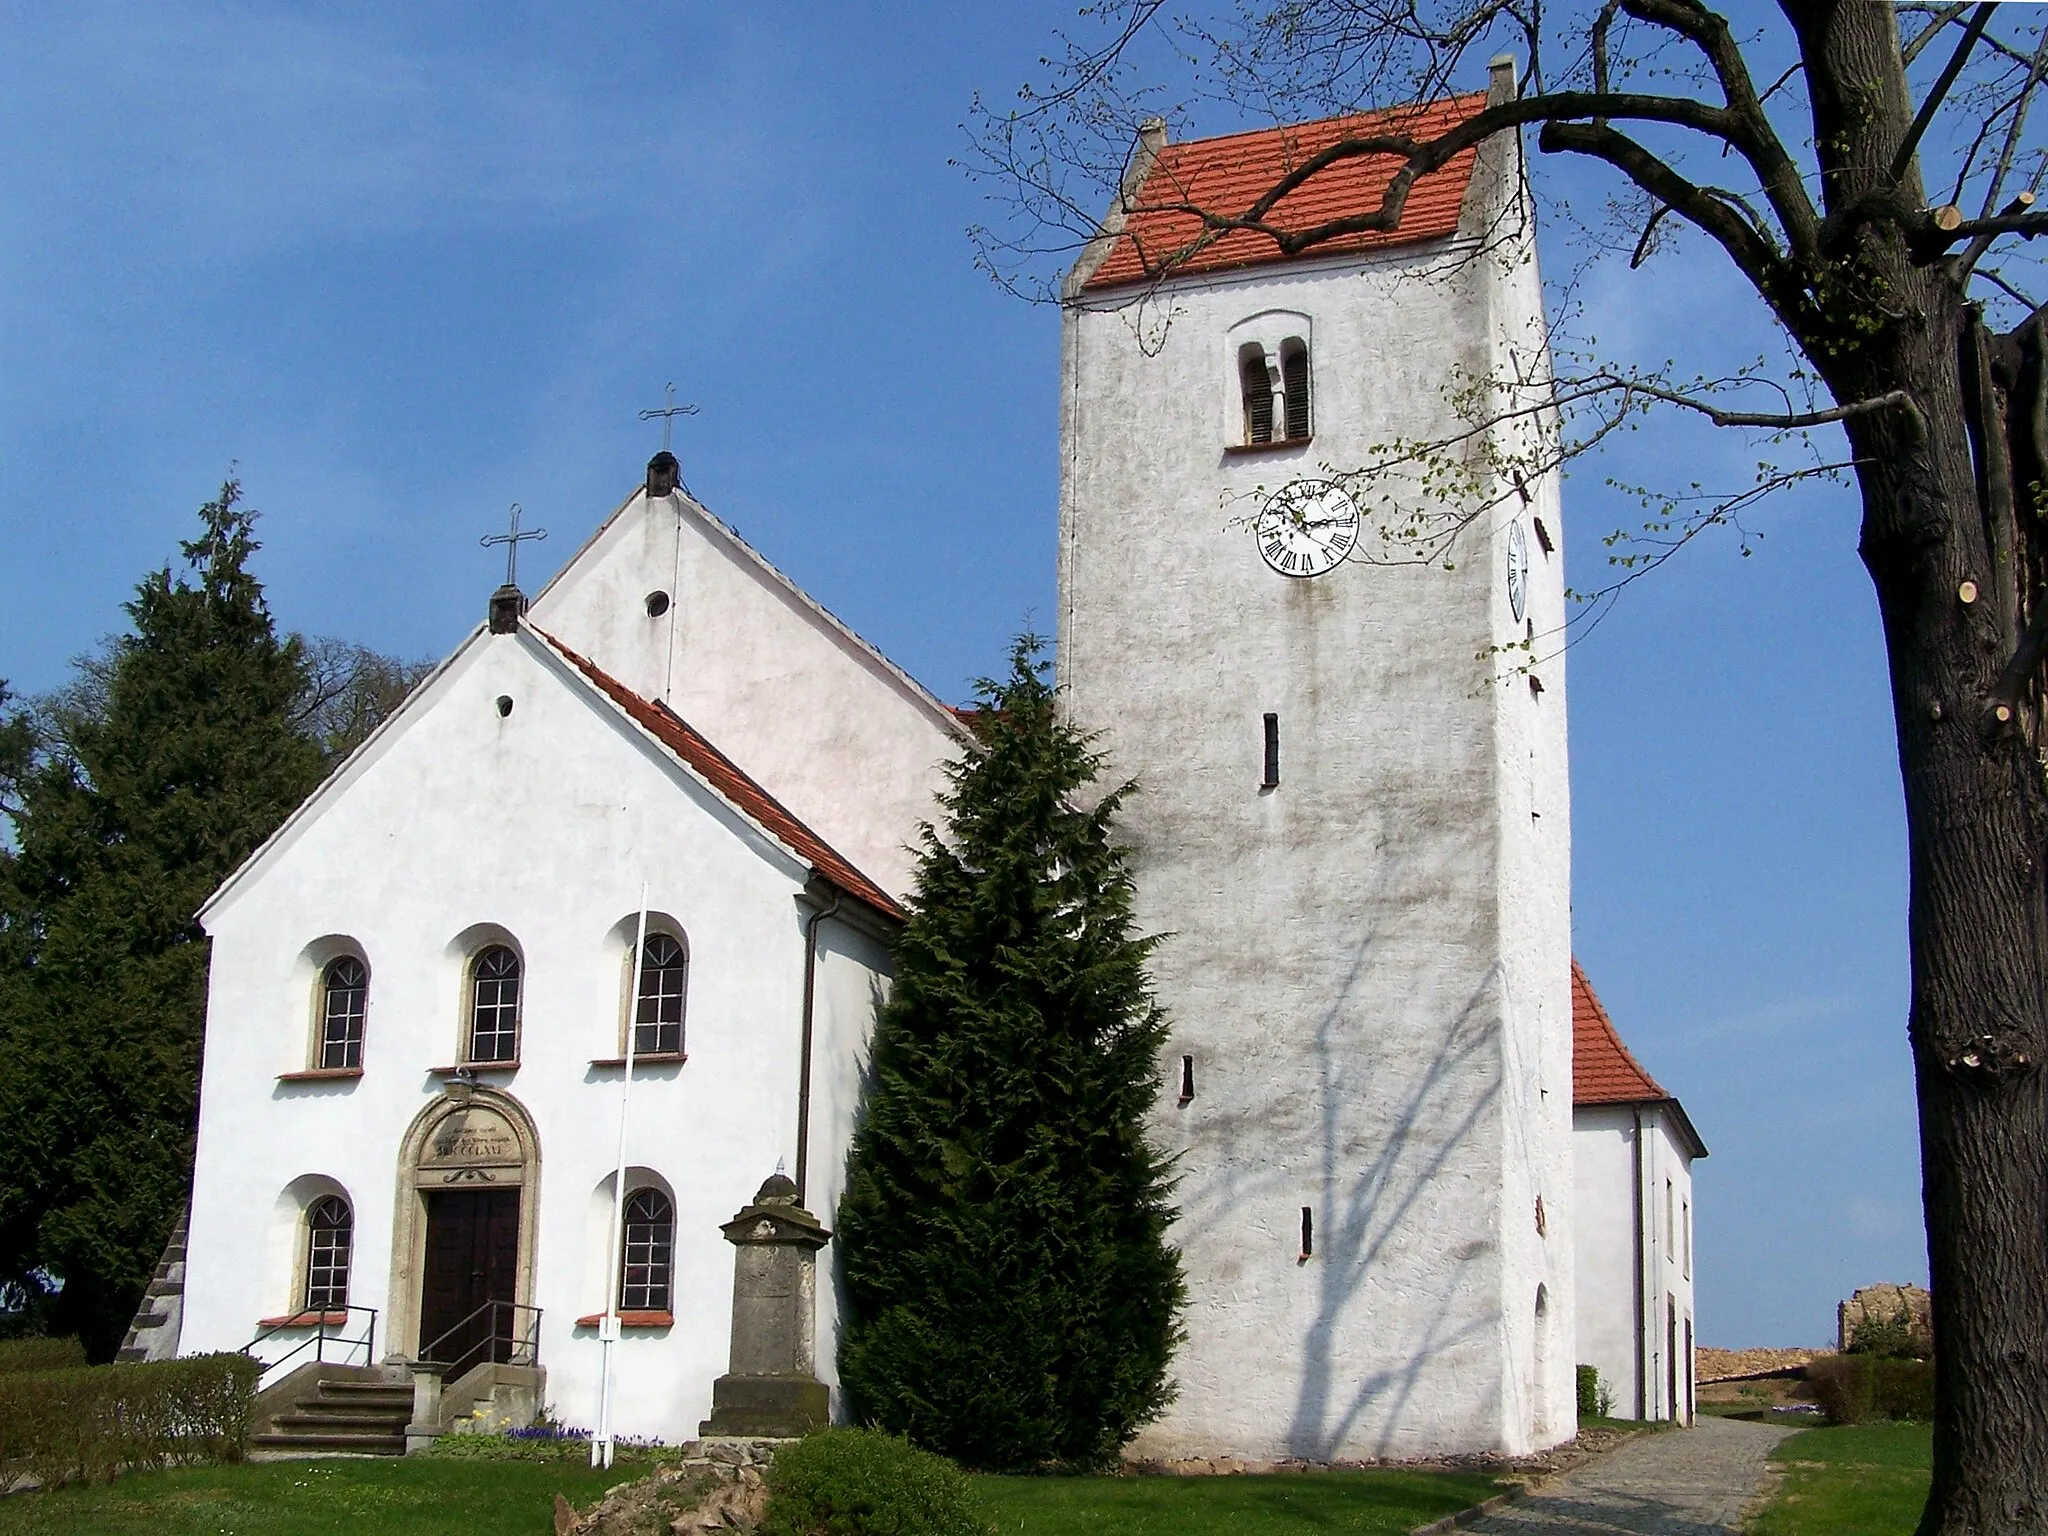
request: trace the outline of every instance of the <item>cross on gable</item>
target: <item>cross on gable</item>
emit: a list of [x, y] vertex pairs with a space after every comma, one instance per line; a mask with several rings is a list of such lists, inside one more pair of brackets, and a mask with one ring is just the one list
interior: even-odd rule
[[486, 548], [501, 544], [507, 545], [507, 566], [505, 586], [516, 587], [516, 557], [518, 544], [523, 541], [544, 540], [547, 536], [546, 529], [521, 530], [520, 523], [523, 508], [515, 501], [510, 507], [509, 531], [504, 534], [487, 535], [480, 539], [480, 545]]
[[676, 386], [672, 380], [665, 385], [666, 406], [662, 408], [648, 408], [638, 412], [639, 419], [646, 421], [661, 419], [663, 423], [663, 435], [662, 452], [670, 451], [673, 418], [682, 415], [696, 414], [699, 408], [695, 404], [675, 405]]

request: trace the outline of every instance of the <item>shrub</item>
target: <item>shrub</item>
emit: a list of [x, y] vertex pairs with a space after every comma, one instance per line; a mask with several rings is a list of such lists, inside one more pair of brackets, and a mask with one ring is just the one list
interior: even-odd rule
[[766, 1479], [770, 1496], [760, 1536], [993, 1536], [993, 1524], [977, 1510], [967, 1476], [951, 1461], [914, 1448], [905, 1440], [874, 1430], [828, 1428], [779, 1451]]
[[1932, 1361], [1908, 1359], [1874, 1359], [1869, 1362], [1871, 1381], [1871, 1409], [1874, 1417], [1891, 1420], [1907, 1420], [1925, 1423], [1932, 1422], [1934, 1414], [1934, 1370]]
[[1854, 1424], [1876, 1419], [1931, 1421], [1934, 1407], [1934, 1369], [1931, 1361], [1887, 1359], [1865, 1354], [1844, 1354], [1817, 1359], [1805, 1367], [1806, 1380], [1827, 1419], [1831, 1424]]
[[1870, 1414], [1869, 1377], [1864, 1358], [1846, 1355], [1823, 1356], [1808, 1363], [1804, 1369], [1805, 1380], [1828, 1422], [1837, 1425], [1862, 1423]]
[[123, 1468], [240, 1460], [247, 1444], [258, 1365], [240, 1354], [219, 1354], [175, 1360], [0, 1375], [0, 1487], [27, 1473], [47, 1486], [74, 1479], [109, 1478]]
[[86, 1357], [82, 1344], [76, 1337], [54, 1338], [35, 1337], [0, 1341], [0, 1375], [47, 1371], [85, 1366]]
[[1600, 1385], [1598, 1368], [1592, 1365], [1582, 1363], [1576, 1366], [1577, 1413], [1582, 1418], [1601, 1416], [1600, 1403]]
[[1927, 1358], [1931, 1352], [1931, 1340], [1916, 1324], [1909, 1309], [1902, 1303], [1890, 1314], [1867, 1314], [1855, 1324], [1846, 1353], [1892, 1360], [1918, 1360]]

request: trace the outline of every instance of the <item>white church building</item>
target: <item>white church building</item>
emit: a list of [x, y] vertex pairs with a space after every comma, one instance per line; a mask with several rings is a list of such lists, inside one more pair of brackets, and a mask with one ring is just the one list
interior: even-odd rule
[[[1171, 145], [1148, 130], [1120, 203], [1069, 279], [1063, 322], [1058, 669], [1070, 711], [1144, 787], [1126, 818], [1159, 997], [1174, 1022], [1154, 1129], [1181, 1169], [1176, 1231], [1190, 1286], [1174, 1403], [1134, 1452], [1339, 1459], [1535, 1449], [1574, 1434], [1575, 1292], [1572, 1031], [1565, 674], [1561, 518], [1554, 475], [1488, 488], [1446, 556], [1392, 558], [1378, 501], [1345, 474], [1387, 442], [1454, 430], [1446, 389], [1462, 371], [1544, 371], [1540, 289], [1516, 146], [1504, 138], [1417, 182], [1399, 234], [1355, 236], [1296, 259], [1231, 235], [1153, 280], [1145, 261], [1186, 238], [1169, 205], [1264, 176], [1357, 120]], [[683, 1440], [706, 1418], [732, 1335], [734, 1256], [720, 1229], [778, 1167], [831, 1226], [920, 822], [936, 819], [944, 765], [972, 741], [958, 716], [809, 598], [682, 489], [668, 455], [529, 605], [507, 581], [483, 623], [223, 887], [200, 914], [214, 946], [179, 1348], [346, 1360], [373, 1373], [430, 1355], [529, 1369], [525, 1398], [589, 1425], [612, 1309], [618, 1433]], [[815, 1376], [836, 1394], [836, 1248], [817, 1256]], [[1377, 205], [1386, 169], [1361, 160], [1299, 194], [1320, 199]], [[635, 1049], [622, 1193], [614, 1188], [628, 1033]], [[1428, 109], [1443, 121], [1479, 109], [1477, 95]]]

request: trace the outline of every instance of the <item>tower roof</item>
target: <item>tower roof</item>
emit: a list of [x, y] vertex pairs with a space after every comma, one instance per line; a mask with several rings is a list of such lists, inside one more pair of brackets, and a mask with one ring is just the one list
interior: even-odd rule
[[[1469, 148], [1412, 185], [1397, 230], [1355, 232], [1323, 242], [1297, 258], [1284, 255], [1266, 235], [1234, 229], [1193, 250], [1205, 232], [1198, 211], [1242, 214], [1279, 179], [1305, 160], [1348, 138], [1390, 134], [1430, 140], [1485, 108], [1487, 94], [1475, 93], [1434, 102], [1162, 146], [1116, 230], [1110, 252], [1084, 284], [1089, 290], [1145, 279], [1170, 260], [1173, 275], [1232, 269], [1408, 244], [1456, 233], [1478, 151]], [[1376, 210], [1402, 161], [1391, 154], [1363, 154], [1334, 162], [1283, 198], [1268, 216], [1268, 222], [1293, 233], [1337, 218]]]
[[1708, 1152], [1678, 1100], [1663, 1089], [1629, 1052], [1576, 959], [1571, 966], [1573, 1010], [1573, 1101], [1575, 1106], [1653, 1104], [1669, 1107], [1684, 1136], [1692, 1143], [1694, 1156], [1704, 1157]]

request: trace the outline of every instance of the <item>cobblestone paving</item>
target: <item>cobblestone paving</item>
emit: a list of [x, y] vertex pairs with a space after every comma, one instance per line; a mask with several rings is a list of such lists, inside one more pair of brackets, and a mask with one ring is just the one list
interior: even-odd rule
[[1480, 1536], [1715, 1536], [1737, 1529], [1742, 1510], [1759, 1494], [1767, 1474], [1766, 1455], [1789, 1431], [1779, 1427], [1701, 1416], [1693, 1429], [1644, 1434], [1545, 1485], [1543, 1489], [1466, 1528]]

